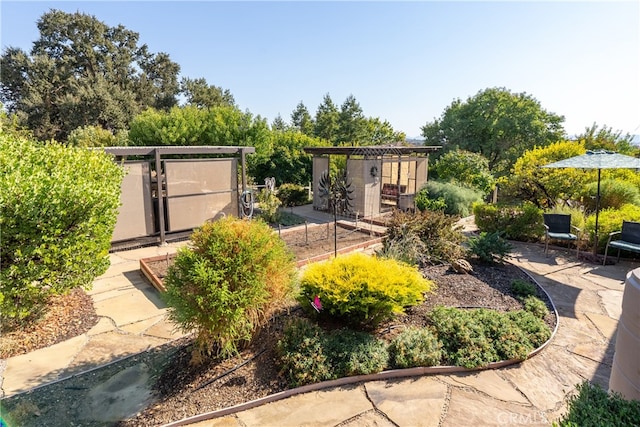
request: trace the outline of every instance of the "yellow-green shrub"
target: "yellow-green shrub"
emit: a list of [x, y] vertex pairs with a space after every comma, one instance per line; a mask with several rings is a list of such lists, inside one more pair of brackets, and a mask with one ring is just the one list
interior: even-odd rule
[[309, 307], [317, 295], [322, 305], [321, 315], [336, 318], [346, 323], [359, 326], [374, 326], [390, 317], [395, 313], [402, 313], [405, 307], [417, 304], [423, 300], [423, 294], [431, 289], [432, 283], [424, 278], [416, 268], [392, 259], [382, 259], [365, 255], [360, 253], [355, 253], [312, 265], [305, 270], [301, 279], [301, 289], [299, 299], [303, 307]]
[[251, 221], [227, 217], [214, 222], [207, 223], [191, 234], [192, 246], [179, 250], [174, 265], [170, 268], [165, 281], [167, 292], [163, 295], [169, 307], [170, 318], [187, 331], [195, 329], [197, 334], [194, 356], [216, 353], [224, 357], [235, 354], [240, 346], [249, 342], [257, 329], [267, 321], [274, 311], [278, 309], [290, 291], [296, 271], [293, 256], [281, 239], [263, 221]]
[[[640, 222], [640, 206], [631, 204], [627, 204], [618, 209], [611, 208], [600, 211], [598, 221], [598, 249], [603, 252], [610, 232], [621, 230], [623, 221], [635, 221]], [[589, 247], [593, 246], [593, 239], [595, 228], [595, 213], [588, 216], [585, 226], [586, 232], [590, 239], [590, 243]]]

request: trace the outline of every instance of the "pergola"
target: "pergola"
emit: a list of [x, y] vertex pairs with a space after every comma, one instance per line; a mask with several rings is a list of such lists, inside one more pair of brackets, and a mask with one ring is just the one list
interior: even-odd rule
[[324, 204], [316, 191], [321, 174], [329, 168], [331, 156], [346, 156], [346, 169], [354, 190], [353, 210], [356, 215], [367, 217], [377, 215], [395, 208], [406, 210], [414, 208], [414, 196], [427, 181], [428, 161], [428, 154], [440, 150], [441, 146], [407, 146], [385, 145], [383, 146], [349, 146], [311, 147], [305, 148], [305, 152], [313, 155], [313, 179], [314, 197], [313, 204], [315, 209], [321, 210], [325, 209]]

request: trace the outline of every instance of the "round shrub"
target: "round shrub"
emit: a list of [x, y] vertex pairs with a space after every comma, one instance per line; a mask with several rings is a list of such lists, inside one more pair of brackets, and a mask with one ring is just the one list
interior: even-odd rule
[[309, 266], [302, 275], [299, 300], [302, 306], [309, 308], [317, 296], [321, 304], [320, 315], [336, 319], [342, 322], [359, 327], [373, 327], [397, 313], [402, 313], [405, 307], [417, 304], [423, 300], [423, 294], [431, 289], [431, 282], [425, 279], [416, 268], [392, 259], [383, 259], [358, 253], [354, 253]]
[[108, 253], [120, 202], [120, 188], [124, 171], [104, 152], [63, 146], [54, 142], [42, 144], [0, 132], [0, 239], [2, 247], [0, 259], [0, 330], [9, 330], [36, 318], [46, 310], [47, 301], [51, 296], [64, 294], [76, 287], [90, 287], [94, 278], [105, 272], [110, 263]]
[[531, 313], [538, 318], [544, 319], [549, 312], [547, 306], [543, 301], [538, 298], [534, 296], [529, 296], [523, 299], [524, 304], [524, 308], [526, 311]]
[[169, 269], [165, 282], [167, 289], [164, 298], [168, 305], [170, 318], [186, 331], [196, 330], [195, 356], [214, 353], [223, 357], [227, 357], [237, 353], [239, 347], [249, 342], [255, 332], [282, 304], [291, 290], [296, 273], [294, 257], [285, 244], [264, 222], [243, 220], [232, 217], [226, 217], [217, 221], [204, 224], [191, 235], [192, 245], [178, 251], [174, 265]]
[[[482, 191], [469, 188], [449, 182], [428, 181], [422, 189], [418, 192], [416, 205], [418, 209], [423, 210], [428, 207], [438, 207], [442, 205], [442, 200], [444, 203], [444, 213], [451, 215], [457, 215], [463, 217], [469, 216], [471, 212], [473, 204], [482, 201], [483, 197]], [[425, 202], [426, 198], [432, 202]]]
[[473, 213], [475, 217], [475, 223], [481, 231], [489, 233], [498, 232], [504, 232], [503, 237], [510, 240], [525, 241], [538, 241], [544, 234], [543, 211], [539, 208], [529, 202], [525, 202], [518, 206], [512, 205], [491, 204], [477, 203], [473, 205]]
[[346, 329], [341, 329], [331, 333], [327, 338], [326, 344], [327, 352], [330, 356], [330, 361], [336, 378], [348, 376], [371, 374], [381, 372], [388, 364], [389, 356], [386, 344], [368, 333]]
[[389, 346], [389, 353], [391, 365], [397, 368], [405, 368], [435, 366], [439, 365], [442, 357], [442, 345], [434, 334], [428, 328], [423, 328], [409, 327], [403, 331], [392, 340]]
[[280, 373], [288, 380], [290, 385], [295, 387], [328, 380], [333, 378], [328, 358], [325, 352], [326, 338], [322, 329], [305, 318], [298, 318], [293, 320], [285, 327], [282, 338], [277, 343], [278, 362], [280, 366]]
[[286, 183], [278, 187], [277, 192], [277, 197], [281, 202], [283, 206], [287, 207], [296, 206], [300, 206], [309, 203], [309, 194], [307, 190], [303, 186], [295, 184]]

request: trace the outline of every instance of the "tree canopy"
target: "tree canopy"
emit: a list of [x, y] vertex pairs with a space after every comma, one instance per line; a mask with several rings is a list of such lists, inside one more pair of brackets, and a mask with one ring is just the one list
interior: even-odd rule
[[209, 85], [204, 78], [193, 79], [187, 78], [182, 78], [180, 85], [180, 91], [185, 95], [187, 105], [192, 105], [201, 108], [209, 108], [223, 106], [235, 107], [235, 99], [231, 93], [227, 88], [226, 90], [214, 85]]
[[34, 42], [30, 54], [13, 47], [6, 48], [0, 59], [0, 98], [9, 112], [16, 115], [21, 122], [33, 131], [35, 137], [42, 140], [49, 139], [65, 140], [73, 129], [89, 125], [96, 125], [113, 132], [127, 128], [129, 121], [138, 113], [148, 107], [167, 110], [177, 104], [179, 65], [171, 60], [166, 53], [151, 54], [146, 45], [139, 45], [139, 34], [122, 26], [110, 27], [93, 16], [79, 12], [69, 13], [53, 9], [43, 15], [36, 23], [41, 37]]
[[481, 191], [485, 195], [492, 191], [495, 186], [496, 180], [490, 173], [487, 159], [477, 153], [456, 149], [446, 153], [436, 160], [433, 169], [438, 180], [446, 182], [451, 182], [464, 187]]
[[513, 93], [504, 88], [489, 88], [464, 101], [456, 99], [445, 110], [440, 118], [428, 123], [422, 127], [422, 133], [425, 138], [425, 145], [443, 145], [443, 152], [457, 148], [481, 154], [488, 159], [491, 171], [497, 176], [505, 175], [514, 163], [526, 150], [546, 146], [563, 138], [565, 133], [562, 125], [564, 117], [545, 111], [534, 97], [523, 93]]
[[577, 140], [583, 142], [587, 150], [595, 150], [602, 149], [616, 152], [628, 155], [633, 155], [639, 151], [638, 147], [634, 146], [631, 141], [632, 137], [629, 133], [623, 135], [621, 131], [615, 131], [610, 127], [604, 126], [600, 128], [595, 122], [591, 127], [585, 128], [584, 132], [576, 137]]

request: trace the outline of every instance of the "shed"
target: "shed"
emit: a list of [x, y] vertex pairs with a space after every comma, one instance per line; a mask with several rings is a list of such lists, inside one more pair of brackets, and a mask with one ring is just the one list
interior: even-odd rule
[[373, 217], [394, 209], [409, 210], [414, 209], [415, 195], [427, 181], [429, 153], [439, 150], [441, 146], [408, 146], [387, 145], [383, 146], [369, 146], [311, 147], [305, 148], [305, 152], [313, 155], [313, 207], [318, 210], [326, 210], [326, 204], [319, 196], [317, 189], [321, 174], [329, 169], [331, 156], [346, 156], [346, 170], [354, 191], [353, 213], [361, 217]]

